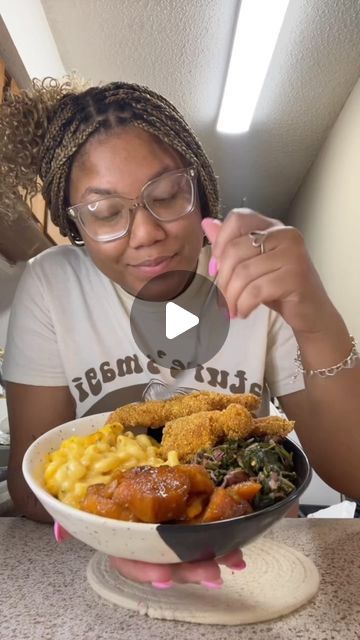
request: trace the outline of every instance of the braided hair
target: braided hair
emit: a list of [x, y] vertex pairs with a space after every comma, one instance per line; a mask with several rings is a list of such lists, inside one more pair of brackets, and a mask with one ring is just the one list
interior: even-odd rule
[[49, 77], [42, 81], [33, 80], [33, 91], [8, 96], [0, 108], [0, 205], [4, 211], [15, 212], [20, 208], [20, 200], [31, 198], [40, 190], [49, 209], [52, 221], [59, 228], [61, 235], [69, 237], [74, 244], [82, 244], [81, 236], [75, 224], [65, 212], [69, 204], [67, 194], [69, 177], [74, 157], [84, 143], [94, 134], [130, 125], [141, 128], [157, 137], [197, 168], [201, 212], [203, 216], [219, 217], [219, 197], [216, 177], [208, 158], [196, 136], [177, 109], [167, 99], [144, 86], [122, 82], [114, 82], [104, 85], [85, 88], [81, 86], [75, 76], [69, 76], [62, 82]]

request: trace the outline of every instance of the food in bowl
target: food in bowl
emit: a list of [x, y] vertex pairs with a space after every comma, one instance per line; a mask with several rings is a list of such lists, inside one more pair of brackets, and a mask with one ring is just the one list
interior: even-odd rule
[[50, 452], [56, 451], [64, 441], [73, 436], [88, 436], [98, 431], [107, 423], [111, 423], [113, 419], [109, 412], [75, 419], [52, 429], [46, 432], [32, 443], [25, 454], [22, 467], [25, 480], [37, 498], [50, 515], [55, 520], [74, 537], [96, 550], [109, 555], [145, 562], [162, 563], [190, 562], [222, 556], [236, 549], [245, 547], [248, 543], [252, 542], [281, 519], [306, 489], [311, 479], [311, 469], [306, 456], [300, 447], [287, 437], [281, 444], [291, 454], [297, 479], [296, 489], [285, 498], [276, 502], [271, 506], [241, 516], [219, 521], [202, 523], [153, 523], [133, 522], [95, 515], [65, 503], [54, 496], [46, 489], [44, 481], [44, 469]]
[[126, 432], [121, 424], [115, 423], [106, 425], [94, 433], [84, 436], [74, 435], [62, 442], [60, 447], [55, 451], [49, 454], [44, 473], [44, 479], [47, 490], [63, 502], [79, 509], [89, 486], [109, 483], [113, 478], [114, 472], [124, 471], [142, 465], [150, 465], [156, 467], [162, 465], [172, 466], [179, 463], [177, 456], [172, 450], [162, 458], [161, 448], [156, 440], [145, 434], [136, 435], [130, 431]]
[[166, 400], [155, 400], [138, 403], [130, 404], [122, 406], [110, 414], [108, 422], [119, 422], [130, 428], [143, 427], [151, 428], [158, 427], [162, 427], [166, 423], [172, 420], [195, 414], [202, 411], [225, 410], [229, 405], [234, 404], [243, 406], [250, 411], [255, 411], [259, 406], [260, 401], [259, 397], [252, 394], [227, 394], [215, 392], [201, 391], [195, 391], [185, 395], [175, 396]]
[[[45, 471], [45, 484], [50, 493], [66, 503], [95, 515], [134, 522], [198, 524], [229, 519], [268, 507], [285, 498], [296, 489], [297, 480], [291, 455], [280, 443], [292, 429], [294, 423], [278, 417], [255, 418], [252, 412], [259, 403], [259, 398], [250, 394], [229, 395], [209, 392], [195, 392], [183, 397], [124, 406], [111, 414], [107, 425], [97, 432], [84, 437], [74, 436], [62, 443], [59, 449], [50, 454]], [[158, 427], [162, 423], [164, 427], [161, 445], [146, 434], [135, 435], [125, 430], [130, 427]]]

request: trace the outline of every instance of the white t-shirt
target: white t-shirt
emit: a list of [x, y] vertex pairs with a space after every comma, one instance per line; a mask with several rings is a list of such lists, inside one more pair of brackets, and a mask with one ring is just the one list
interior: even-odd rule
[[[68, 386], [76, 402], [76, 412], [78, 417], [110, 410], [127, 403], [150, 398], [157, 384], [167, 384], [175, 379], [176, 373], [159, 366], [139, 350], [131, 332], [129, 317], [133, 297], [105, 276], [94, 264], [83, 247], [61, 246], [44, 251], [29, 262], [18, 286], [11, 312], [3, 370], [4, 380], [25, 384], [43, 386]], [[181, 378], [181, 387], [232, 393], [252, 392], [259, 395], [282, 396], [304, 388], [302, 376], [292, 383], [296, 345], [292, 330], [279, 315], [262, 305], [246, 319], [235, 319], [230, 322], [230, 329], [224, 346], [211, 360], [187, 371]], [[199, 261], [198, 272], [206, 275], [210, 249], [204, 247]], [[192, 295], [192, 283], [186, 293]]]

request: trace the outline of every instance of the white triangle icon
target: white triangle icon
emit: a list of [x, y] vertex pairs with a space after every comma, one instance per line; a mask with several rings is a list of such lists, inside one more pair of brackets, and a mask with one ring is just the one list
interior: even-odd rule
[[172, 339], [178, 336], [199, 324], [199, 318], [195, 315], [176, 304], [172, 302], [168, 302], [166, 305], [166, 339]]

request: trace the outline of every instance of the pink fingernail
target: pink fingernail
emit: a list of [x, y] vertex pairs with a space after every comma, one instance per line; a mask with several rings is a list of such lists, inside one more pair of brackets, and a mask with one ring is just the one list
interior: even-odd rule
[[237, 563], [232, 565], [229, 567], [231, 570], [240, 571], [245, 569], [246, 567], [246, 562], [243, 560], [242, 560]]
[[56, 542], [59, 543], [63, 542], [66, 538], [66, 534], [65, 536], [61, 525], [57, 522], [54, 523], [53, 531]]
[[213, 589], [217, 589], [221, 588], [223, 584], [223, 581], [220, 577], [218, 580], [212, 581], [201, 581], [201, 585], [207, 588]]
[[218, 264], [216, 258], [212, 257], [211, 258], [209, 262], [208, 269], [209, 276], [213, 277], [216, 276], [218, 269]]
[[150, 584], [153, 584], [151, 585], [158, 589], [165, 589], [169, 588], [173, 585], [173, 581], [171, 580], [167, 581], [154, 581]]
[[222, 221], [216, 218], [208, 217], [206, 218], [204, 218], [201, 222], [202, 227], [205, 231], [205, 229], [208, 224], [212, 225], [210, 224], [220, 225], [221, 227]]

